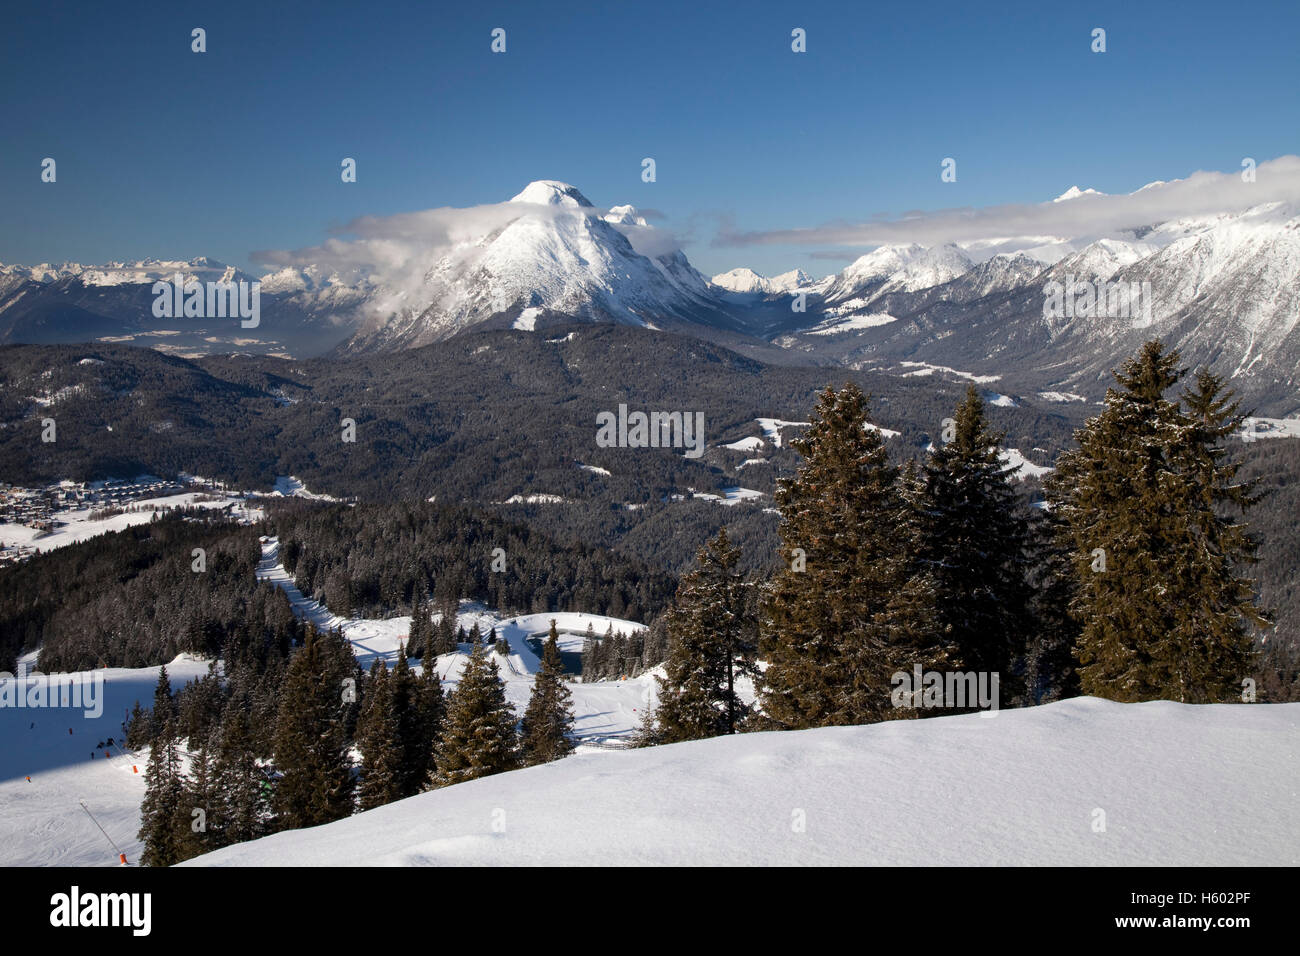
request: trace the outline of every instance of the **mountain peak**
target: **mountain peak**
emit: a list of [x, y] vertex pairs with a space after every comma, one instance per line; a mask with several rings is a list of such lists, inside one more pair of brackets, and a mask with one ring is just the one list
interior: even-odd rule
[[1087, 196], [1100, 196], [1105, 194], [1090, 188], [1081, 190], [1077, 185], [1072, 186], [1059, 196], [1051, 201], [1057, 203]]
[[541, 180], [531, 182], [518, 194], [512, 198], [510, 202], [585, 208], [593, 205], [576, 187], [559, 181]]

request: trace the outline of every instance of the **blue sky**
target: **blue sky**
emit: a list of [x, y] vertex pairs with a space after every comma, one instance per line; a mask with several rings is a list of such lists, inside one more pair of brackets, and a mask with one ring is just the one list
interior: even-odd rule
[[[820, 275], [843, 265], [823, 256], [866, 251], [816, 245], [719, 246], [719, 230], [781, 230], [958, 207], [1041, 202], [1075, 184], [1118, 193], [1203, 170], [1234, 171], [1246, 155], [1261, 161], [1300, 151], [1300, 61], [1295, 50], [1300, 4], [974, 4], [696, 3], [255, 4], [187, 5], [27, 4], [9, 9], [0, 39], [0, 99], [6, 124], [0, 166], [0, 263], [208, 255], [249, 269], [251, 251], [313, 246], [356, 217], [502, 201], [534, 179], [560, 179], [576, 185], [599, 206], [629, 203], [656, 211], [681, 236], [693, 264], [708, 274], [744, 264], [769, 274], [798, 266]], [[40, 182], [40, 162], [47, 155], [57, 160], [57, 183]], [[357, 158], [358, 182], [340, 182], [341, 158]], [[191, 53], [190, 29], [206, 28], [208, 52]], [[493, 27], [507, 30], [507, 53], [489, 52]], [[1090, 52], [1092, 28], [1107, 29], [1107, 53]], [[806, 29], [808, 53], [790, 52], [792, 28]], [[957, 159], [957, 182], [940, 182], [942, 158]], [[657, 182], [641, 182], [641, 159], [657, 162]]]

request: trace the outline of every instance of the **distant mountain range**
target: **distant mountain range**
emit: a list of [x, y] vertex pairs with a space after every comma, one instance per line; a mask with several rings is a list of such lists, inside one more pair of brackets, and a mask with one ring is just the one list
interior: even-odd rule
[[[251, 277], [210, 259], [0, 267], [0, 343], [126, 342], [184, 355], [242, 351], [298, 356], [385, 351], [428, 345], [472, 328], [539, 330], [577, 320], [686, 332], [768, 357], [780, 346], [787, 362], [844, 365], [893, 373], [997, 381], [1002, 391], [1034, 392], [1051, 400], [1097, 400], [1109, 382], [1109, 370], [1149, 337], [1179, 348], [1187, 365], [1207, 364], [1228, 377], [1264, 414], [1291, 415], [1300, 405], [1300, 216], [1294, 203], [1268, 203], [1234, 213], [1138, 225], [1115, 235], [998, 237], [956, 244], [879, 246], [821, 281], [798, 269], [768, 278], [743, 267], [707, 279], [630, 205], [599, 209], [571, 184], [538, 180], [498, 208], [499, 216], [480, 232], [431, 249], [413, 279], [399, 284], [370, 268], [338, 269], [318, 263], [294, 264], [260, 277], [262, 320], [254, 330], [227, 319], [157, 319], [152, 312], [152, 283], [180, 275], [202, 281], [251, 281]], [[1071, 187], [1053, 203], [1096, 202], [1097, 192]]]

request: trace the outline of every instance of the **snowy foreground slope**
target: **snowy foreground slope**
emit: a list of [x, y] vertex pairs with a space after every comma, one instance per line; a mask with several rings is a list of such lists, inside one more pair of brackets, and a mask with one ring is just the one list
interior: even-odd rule
[[[554, 764], [489, 777], [412, 798], [321, 827], [276, 835], [193, 859], [185, 865], [698, 864], [909, 864], [1294, 865], [1300, 862], [1300, 704], [1190, 706], [1164, 702], [1130, 705], [1084, 698], [1026, 710], [787, 733], [754, 734], [633, 751], [581, 753]], [[1105, 812], [1105, 832], [1095, 832], [1098, 809]]]

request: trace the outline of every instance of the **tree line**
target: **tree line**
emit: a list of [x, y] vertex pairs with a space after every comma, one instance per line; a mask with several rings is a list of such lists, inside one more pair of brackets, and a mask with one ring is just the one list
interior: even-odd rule
[[[264, 669], [260, 685], [248, 688], [239, 671], [223, 680], [216, 670], [173, 695], [164, 667], [150, 710], [137, 707], [126, 729], [129, 747], [151, 745], [139, 838], [144, 844], [143, 865], [164, 866], [235, 843], [288, 829], [319, 825], [427, 791], [500, 772], [560, 759], [574, 748], [571, 692], [565, 685], [556, 629], [553, 620], [527, 707], [521, 718], [507, 700], [497, 660], [505, 648], [483, 641], [473, 625], [455, 690], [445, 694], [432, 647], [416, 673], [403, 646], [391, 671], [381, 659], [363, 674], [343, 633], [306, 626], [304, 640], [283, 667]], [[269, 714], [263, 705], [267, 689], [274, 706]]]
[[[1245, 417], [1223, 380], [1203, 369], [1189, 378], [1175, 353], [1152, 341], [1118, 371], [1101, 412], [1086, 422], [1046, 483], [1043, 508], [1027, 508], [998, 453], [1004, 437], [989, 427], [980, 395], [972, 386], [923, 460], [894, 465], [871, 426], [868, 397], [854, 384], [822, 392], [806, 434], [792, 443], [804, 461], [778, 492], [783, 565], [770, 581], [744, 574], [724, 529], [699, 553], [696, 570], [684, 577], [666, 618], [670, 645], [658, 705], [640, 732], [642, 743], [672, 742], [750, 729], [799, 728], [865, 723], [973, 706], [944, 688], [935, 699], [898, 694], [898, 674], [972, 672], [999, 677], [999, 707], [1033, 705], [1083, 693], [1123, 701], [1166, 699], [1194, 703], [1251, 700], [1262, 669], [1255, 638], [1269, 625], [1250, 574], [1258, 546], [1244, 515], [1260, 500], [1257, 481], [1244, 479], [1229, 443]], [[738, 694], [741, 679], [753, 685], [753, 695]]]

